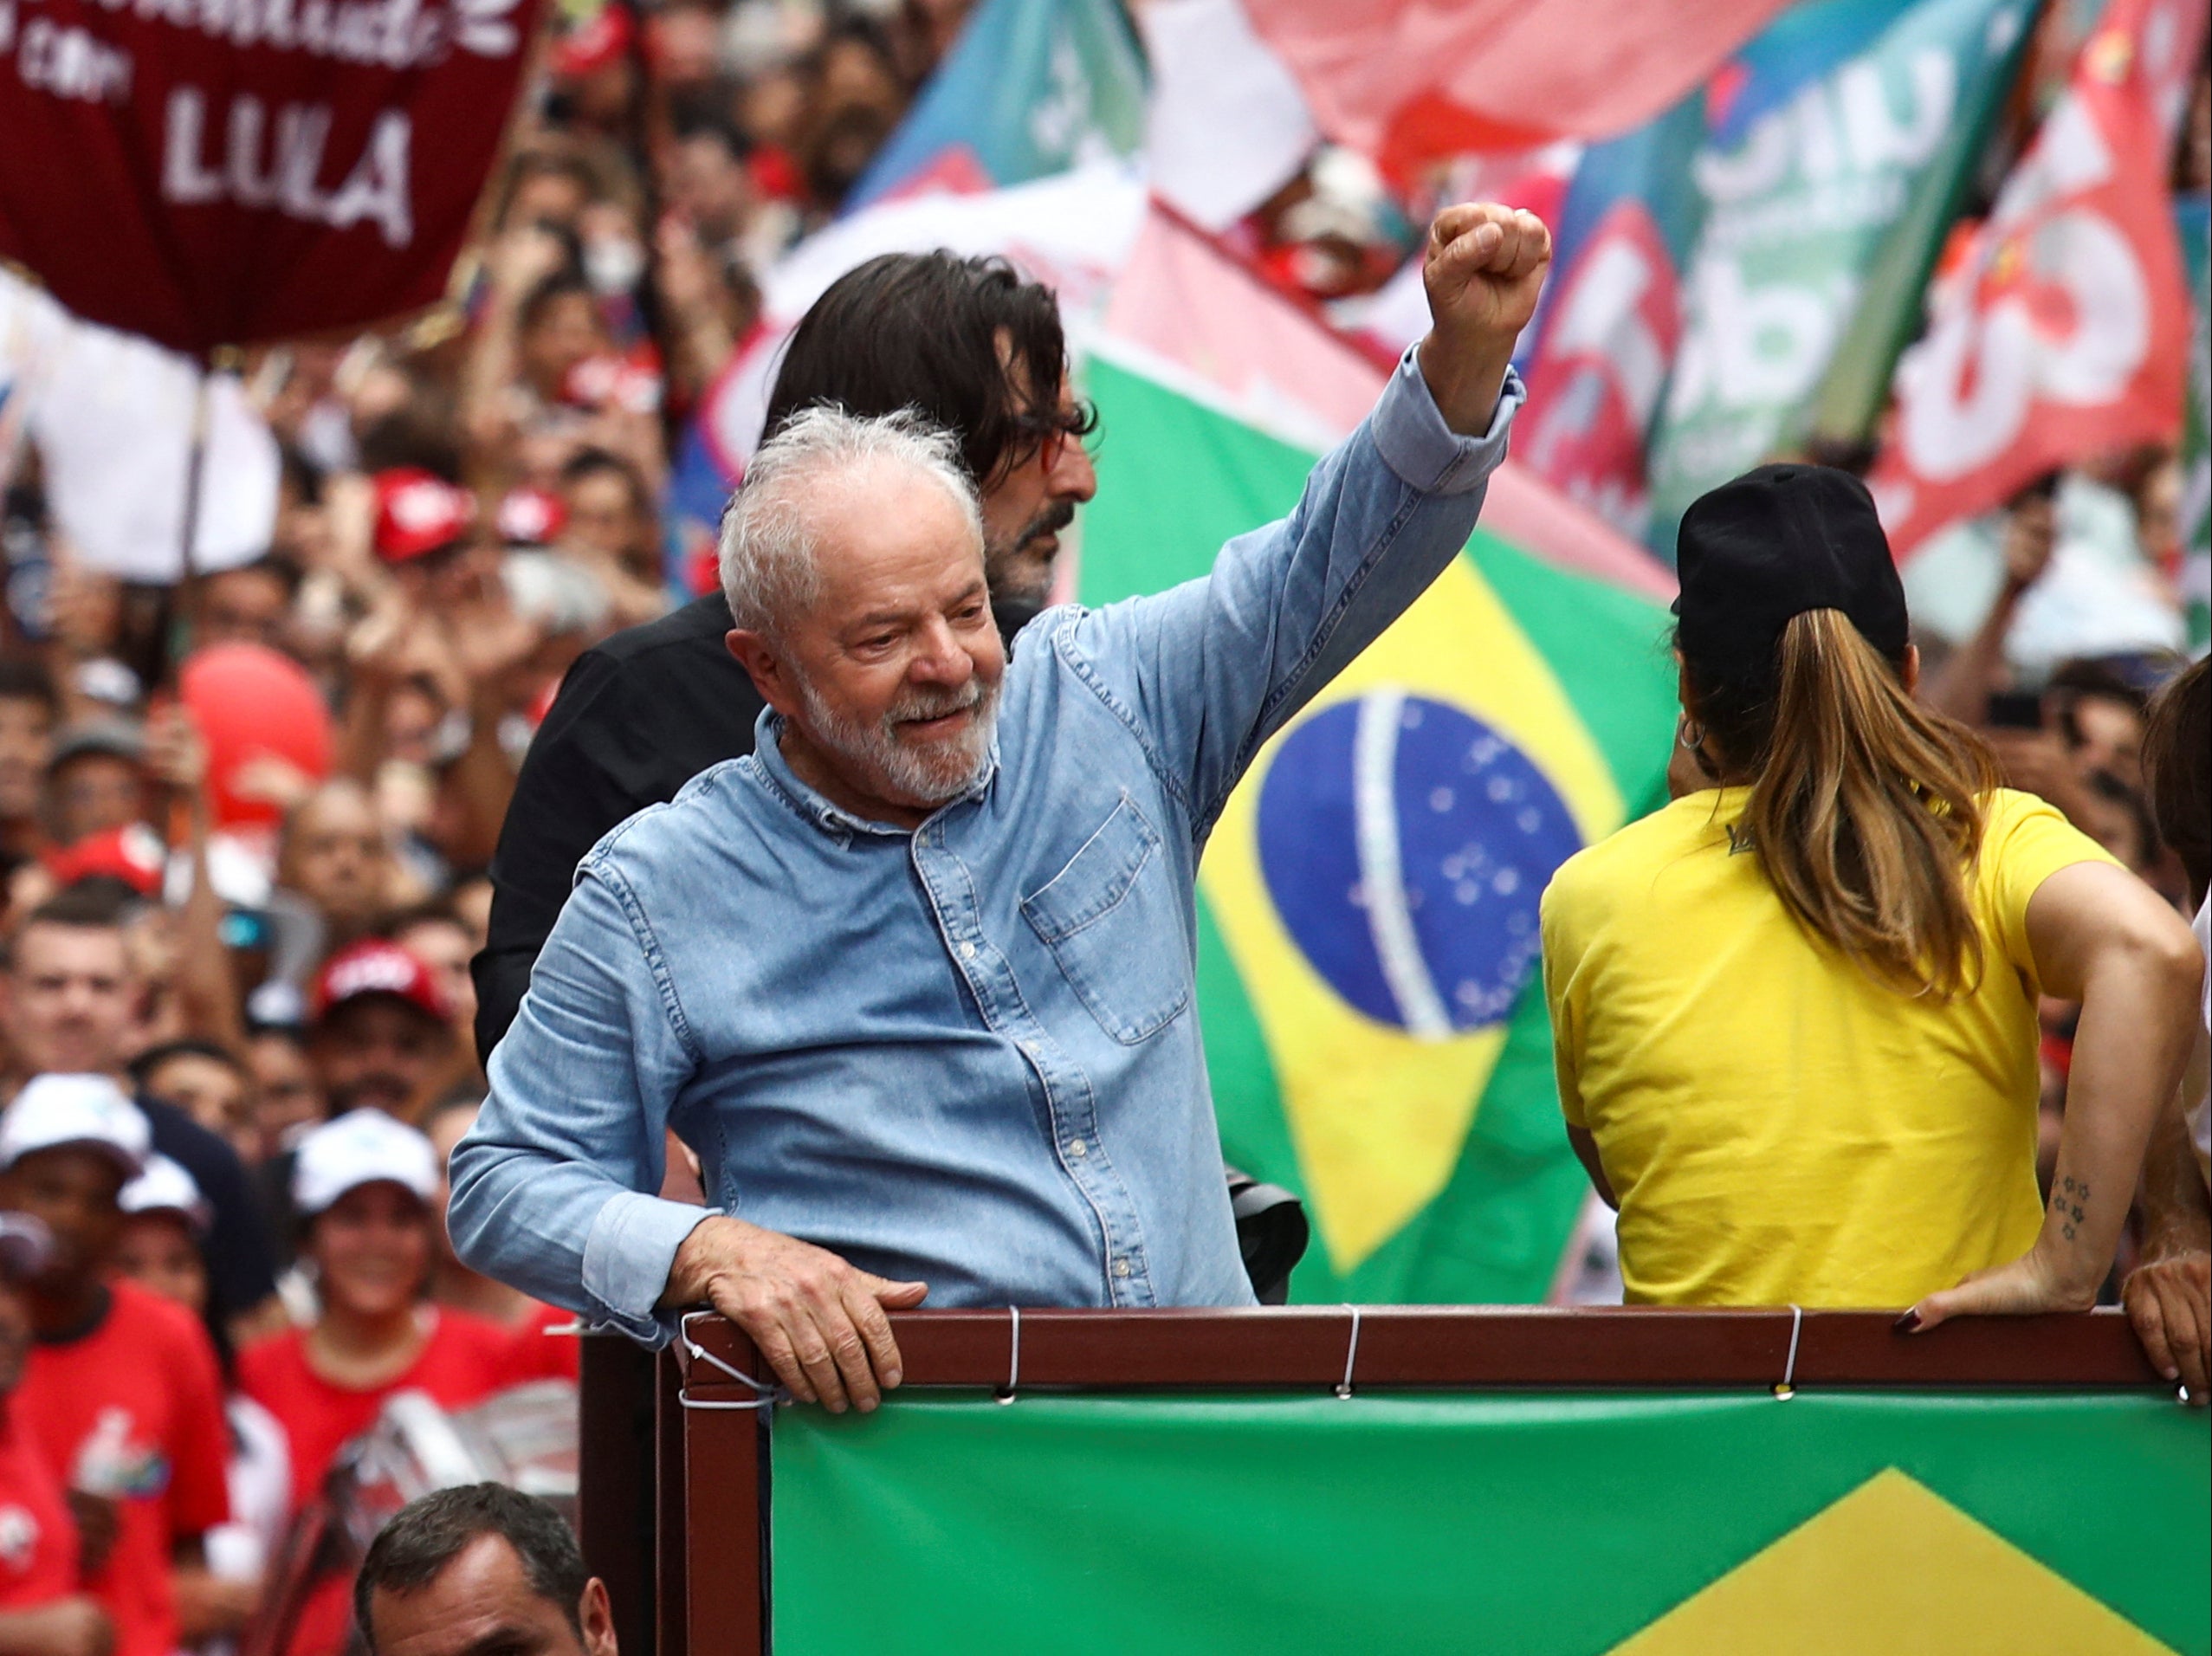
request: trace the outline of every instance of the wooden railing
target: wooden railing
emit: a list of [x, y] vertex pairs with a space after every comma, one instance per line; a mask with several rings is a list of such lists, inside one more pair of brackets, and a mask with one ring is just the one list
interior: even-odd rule
[[[1342, 1307], [1140, 1312], [1032, 1310], [1019, 1316], [1006, 1310], [923, 1311], [893, 1316], [909, 1393], [943, 1388], [1097, 1391], [1178, 1390], [1328, 1391], [1349, 1378], [1355, 1389], [1543, 1390], [1816, 1388], [2164, 1389], [2119, 1314], [1962, 1320], [1919, 1335], [1898, 1333], [1890, 1313], [1385, 1306], [1353, 1310]], [[689, 1340], [705, 1357], [676, 1349], [653, 1359], [612, 1338], [586, 1341], [582, 1498], [585, 1554], [614, 1594], [624, 1646], [676, 1656], [760, 1656], [766, 1610], [764, 1421], [753, 1392], [717, 1365], [770, 1379], [748, 1340], [720, 1317], [702, 1314], [686, 1323]]]

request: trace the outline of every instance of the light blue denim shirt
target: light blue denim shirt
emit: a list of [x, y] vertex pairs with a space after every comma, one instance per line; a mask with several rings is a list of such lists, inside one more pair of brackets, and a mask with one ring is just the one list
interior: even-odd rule
[[1367, 422], [1316, 469], [1291, 517], [1227, 543], [1208, 578], [1098, 610], [1051, 610], [1026, 629], [1003, 682], [995, 753], [975, 785], [913, 832], [852, 818], [797, 779], [780, 754], [777, 715], [763, 715], [756, 754], [715, 767], [611, 832], [583, 862], [514, 1026], [494, 1055], [489, 1101], [453, 1156], [450, 1226], [462, 1260], [534, 1296], [657, 1344], [674, 1327], [654, 1306], [699, 1208], [658, 1199], [666, 1126], [697, 1151], [715, 1208], [818, 1244], [884, 1278], [927, 1282], [929, 1305], [1172, 1306], [1252, 1303], [1227, 1199], [1194, 999], [1196, 861], [1226, 799], [1264, 741], [1412, 603], [1465, 545], [1523, 391], [1512, 379], [1484, 437], [1458, 438], [1443, 423], [1408, 353]]

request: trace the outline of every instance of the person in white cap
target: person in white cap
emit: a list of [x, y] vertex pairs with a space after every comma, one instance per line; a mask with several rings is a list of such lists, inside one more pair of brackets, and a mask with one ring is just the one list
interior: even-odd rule
[[120, 1193], [142, 1169], [150, 1148], [147, 1120], [116, 1084], [103, 1075], [49, 1074], [34, 1077], [0, 1116], [0, 1206], [38, 1219], [53, 1235], [50, 1258], [26, 1286], [35, 1342], [25, 1381], [14, 1402], [20, 1423], [64, 1480], [83, 1543], [84, 1582], [113, 1621], [116, 1656], [169, 1656], [180, 1641], [171, 1570], [201, 1566], [204, 1534], [228, 1518], [221, 1379], [207, 1333], [191, 1315], [133, 1283], [112, 1278], [109, 1270], [122, 1222]]
[[182, 1620], [200, 1637], [239, 1635], [258, 1607], [270, 1560], [282, 1536], [290, 1505], [290, 1460], [282, 1427], [265, 1408], [230, 1387], [234, 1366], [218, 1325], [210, 1320], [210, 1273], [204, 1252], [210, 1207], [186, 1168], [158, 1153], [120, 1194], [124, 1222], [113, 1259], [119, 1274], [179, 1305], [203, 1322], [224, 1367], [230, 1521], [210, 1530], [204, 1542], [205, 1568], [178, 1571], [175, 1585]]
[[43, 1270], [50, 1252], [50, 1235], [36, 1219], [0, 1210], [0, 1649], [30, 1656], [103, 1656], [113, 1643], [113, 1624], [97, 1601], [79, 1590], [79, 1549], [74, 1525], [55, 1472], [17, 1420], [11, 1398], [23, 1378], [33, 1337], [25, 1285]]
[[[285, 1430], [292, 1463], [294, 1509], [314, 1495], [342, 1446], [374, 1422], [386, 1397], [399, 1390], [423, 1392], [444, 1408], [467, 1407], [513, 1381], [515, 1336], [497, 1323], [425, 1302], [432, 1265], [437, 1170], [429, 1139], [378, 1109], [363, 1107], [309, 1131], [297, 1146], [290, 1192], [301, 1231], [298, 1256], [314, 1277], [321, 1309], [314, 1323], [257, 1341], [239, 1354], [240, 1388], [273, 1415]], [[320, 1656], [344, 1645], [348, 1611], [344, 1582], [334, 1581], [312, 1598], [290, 1647], [294, 1656]]]

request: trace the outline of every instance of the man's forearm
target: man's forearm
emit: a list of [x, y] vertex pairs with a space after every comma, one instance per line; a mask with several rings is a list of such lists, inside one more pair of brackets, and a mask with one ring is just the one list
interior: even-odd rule
[[1454, 350], [1433, 333], [1421, 340], [1415, 355], [1424, 381], [1439, 411], [1450, 430], [1461, 437], [1479, 437], [1489, 432], [1511, 360], [1511, 340], [1485, 350]]

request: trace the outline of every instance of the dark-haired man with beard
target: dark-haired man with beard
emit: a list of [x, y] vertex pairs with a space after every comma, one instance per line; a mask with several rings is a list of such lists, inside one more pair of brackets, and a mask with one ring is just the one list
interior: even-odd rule
[[[881, 256], [833, 282], [792, 333], [766, 415], [770, 432], [804, 408], [834, 403], [857, 415], [880, 415], [910, 407], [957, 436], [961, 465], [980, 493], [992, 607], [1006, 640], [1048, 601], [1062, 534], [1097, 486], [1083, 440], [1095, 423], [1067, 384], [1064, 340], [1053, 292], [1021, 278], [1005, 261], [941, 254]], [[698, 772], [751, 751], [761, 698], [722, 643], [733, 618], [719, 590], [659, 620], [620, 633], [583, 655], [571, 669], [526, 758], [490, 870], [495, 891], [487, 946], [472, 967], [478, 992], [477, 1045], [486, 1061], [511, 1025], [579, 863], [605, 833], [639, 810], [668, 800]]]

